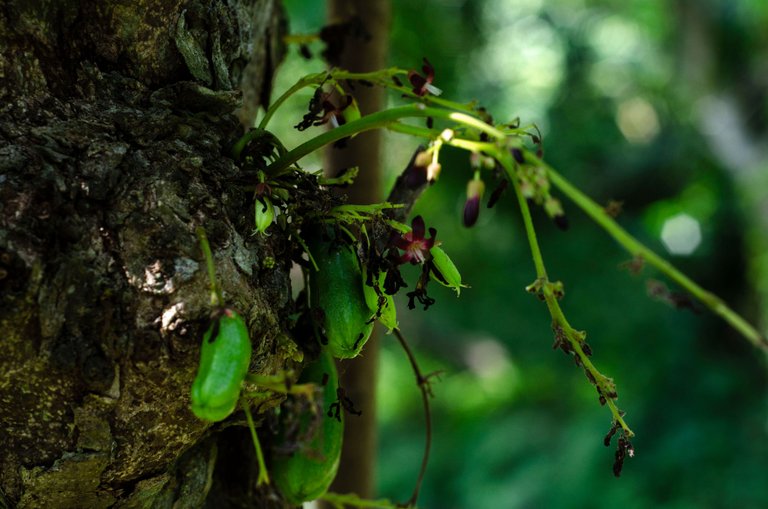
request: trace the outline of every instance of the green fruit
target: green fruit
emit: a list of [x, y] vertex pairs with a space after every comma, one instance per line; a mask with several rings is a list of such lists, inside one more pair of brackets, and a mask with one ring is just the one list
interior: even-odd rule
[[313, 313], [316, 318], [315, 327], [321, 343], [325, 345], [335, 358], [352, 358], [357, 356], [370, 336], [373, 326], [371, 309], [367, 305], [361, 284], [362, 276], [357, 258], [353, 251], [345, 245], [336, 245], [326, 242], [307, 242], [319, 270], [310, 269], [310, 305], [313, 311], [321, 310], [321, 313]]
[[199, 370], [191, 388], [191, 408], [194, 414], [201, 419], [212, 421], [221, 421], [232, 413], [239, 399], [240, 389], [249, 367], [252, 349], [247, 328], [242, 318], [236, 312], [225, 308], [218, 319], [214, 320], [204, 335], [201, 350]]
[[275, 210], [271, 200], [267, 197], [263, 197], [255, 200], [255, 224], [257, 232], [263, 234], [274, 221], [275, 217]]
[[435, 274], [434, 270], [429, 274], [438, 282], [443, 285], [453, 289], [458, 295], [462, 287], [467, 287], [462, 284], [462, 280], [458, 269], [442, 248], [435, 246], [429, 250], [432, 256], [433, 266], [439, 274]]
[[[378, 294], [375, 288], [368, 286], [365, 282], [367, 278], [366, 270], [364, 269], [362, 275], [364, 296], [367, 305], [379, 322], [391, 331], [398, 326], [394, 301], [392, 296], [383, 293], [383, 287], [386, 273], [382, 271], [379, 275], [378, 280], [376, 284], [379, 291]], [[379, 293], [385, 297], [385, 301], [383, 305], [379, 306]]]
[[287, 457], [276, 457], [272, 462], [271, 473], [273, 481], [288, 502], [295, 505], [318, 498], [325, 493], [336, 476], [341, 454], [343, 434], [343, 415], [339, 414], [341, 420], [328, 416], [329, 407], [337, 401], [338, 376], [334, 360], [327, 350], [323, 350], [319, 359], [305, 368], [299, 380], [300, 383], [314, 383], [320, 385], [325, 384], [322, 389], [322, 406], [317, 414], [309, 412], [301, 417], [300, 436], [312, 431], [307, 440], [298, 451]]

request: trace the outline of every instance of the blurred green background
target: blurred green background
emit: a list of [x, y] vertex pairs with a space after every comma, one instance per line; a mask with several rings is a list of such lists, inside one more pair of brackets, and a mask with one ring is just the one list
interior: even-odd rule
[[[570, 359], [551, 349], [550, 320], [544, 305], [522, 289], [536, 277], [518, 211], [509, 192], [493, 210], [483, 209], [478, 224], [470, 230], [460, 225], [465, 183], [471, 176], [465, 153], [445, 150], [440, 182], [426, 193], [417, 207], [471, 285], [458, 299], [442, 287], [431, 290], [438, 302], [427, 312], [399, 304], [401, 328], [416, 348], [424, 370], [443, 370], [442, 381], [434, 386], [434, 448], [420, 502], [423, 508], [768, 508], [768, 397], [765, 358], [712, 313], [676, 310], [647, 296], [646, 280], [661, 277], [648, 267], [639, 276], [619, 267], [629, 257], [570, 203], [564, 203], [572, 228], [562, 233], [538, 210], [536, 221], [550, 277], [566, 283], [565, 312], [574, 326], [587, 331], [597, 367], [617, 381], [620, 405], [635, 433], [636, 458], [627, 461], [620, 480], [612, 475], [613, 449], [601, 444], [610, 426], [610, 412], [598, 404], [595, 391]], [[426, 55], [436, 67], [435, 82], [449, 99], [478, 100], [500, 121], [517, 117], [542, 129], [546, 160], [601, 204], [615, 199], [624, 203], [620, 224], [765, 330], [768, 296], [768, 8], [766, 0], [393, 0], [390, 64], [416, 70]], [[379, 388], [380, 442], [378, 481], [380, 495], [399, 501], [408, 497], [420, 464], [423, 444], [422, 405], [407, 360], [393, 339], [384, 337]], [[687, 244], [690, 255], [671, 254], [662, 240], [663, 227], [683, 213], [700, 229], [701, 241]], [[324, 2], [286, 0], [293, 33], [315, 33], [324, 23]], [[386, 178], [390, 183], [407, 161], [418, 142], [387, 133]], [[304, 73], [323, 69], [321, 61], [304, 61], [293, 47], [274, 87], [278, 94]], [[274, 125], [289, 148], [306, 136], [291, 130], [310, 96], [308, 91]], [[318, 167], [319, 159], [309, 159], [304, 166]]]

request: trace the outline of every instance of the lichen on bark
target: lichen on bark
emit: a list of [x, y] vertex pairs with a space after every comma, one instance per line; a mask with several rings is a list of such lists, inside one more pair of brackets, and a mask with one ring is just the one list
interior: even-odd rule
[[[261, 97], [267, 96], [284, 22], [278, 0], [104, 1], [8, 0], [0, 14], [0, 52], [10, 58], [0, 60], [0, 322], [3, 332], [0, 378], [0, 507], [203, 507], [227, 485], [223, 463], [241, 463], [244, 472], [255, 467], [241, 418], [213, 427], [194, 418], [188, 408], [188, 390], [195, 373], [200, 340], [210, 313], [208, 281], [194, 229], [205, 226], [214, 251], [218, 273], [227, 303], [237, 308], [247, 321], [254, 346], [253, 371], [273, 374], [296, 360], [287, 317], [293, 310], [289, 277], [291, 247], [286, 236], [251, 237], [252, 197], [234, 182], [239, 170], [228, 154]], [[217, 507], [243, 507], [273, 500], [246, 480], [242, 490]], [[196, 71], [179, 45], [179, 38], [196, 41]], [[207, 65], [210, 80], [199, 70]]]

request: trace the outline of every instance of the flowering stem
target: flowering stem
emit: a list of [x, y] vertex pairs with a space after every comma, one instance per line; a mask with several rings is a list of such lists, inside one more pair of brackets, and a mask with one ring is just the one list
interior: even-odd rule
[[[487, 142], [481, 142], [455, 137], [443, 141], [443, 143], [472, 152], [483, 152], [495, 158], [497, 148], [495, 144]], [[395, 122], [385, 127], [390, 131], [433, 140], [438, 139], [441, 131]]]
[[583, 349], [584, 334], [577, 331], [569, 324], [560, 306], [555, 293], [553, 284], [549, 282], [539, 246], [528, 203], [521, 190], [514, 171], [514, 166], [508, 151], [497, 150], [496, 157], [505, 170], [514, 187], [523, 219], [537, 275], [537, 282], [552, 318], [556, 336], [560, 330], [571, 349], [592, 382], [593, 381], [602, 397], [611, 411], [614, 421], [618, 423], [629, 438], [635, 435], [623, 419], [623, 415], [613, 401], [615, 392], [612, 381], [599, 372]]
[[419, 97], [406, 87], [397, 85], [392, 81], [392, 77], [398, 75], [407, 75], [407, 71], [396, 68], [382, 70], [365, 73], [355, 73], [337, 69], [331, 71], [312, 74], [305, 76], [300, 79], [269, 106], [264, 117], [259, 124], [259, 129], [265, 129], [272, 117], [285, 101], [301, 89], [314, 85], [320, 85], [330, 78], [337, 81], [344, 80], [356, 80], [369, 81], [386, 88], [399, 92], [408, 97], [419, 100], [421, 105], [427, 105], [431, 104], [454, 110], [472, 113], [476, 110], [472, 104], [463, 104], [429, 95], [423, 97]]
[[422, 104], [414, 104], [393, 108], [370, 114], [323, 133], [294, 148], [279, 158], [266, 169], [265, 173], [273, 178], [281, 175], [290, 171], [291, 165], [303, 157], [329, 144], [344, 138], [369, 130], [389, 127], [402, 118], [419, 118], [432, 117], [452, 121], [483, 132], [496, 139], [505, 139], [504, 133], [479, 119], [466, 114], [439, 108], [426, 107]]
[[277, 110], [289, 97], [303, 88], [313, 85], [320, 85], [328, 75], [324, 71], [323, 73], [311, 74], [304, 77], [299, 80], [270, 105], [266, 112], [264, 117], [259, 124], [259, 129], [266, 129], [266, 127], [272, 117]]
[[453, 112], [448, 114], [448, 118], [457, 122], [476, 129], [487, 134], [496, 139], [501, 141], [506, 140], [507, 136], [505, 133], [491, 126], [485, 122], [475, 117], [459, 112]]
[[604, 209], [575, 187], [557, 172], [546, 164], [540, 163], [547, 171], [551, 182], [588, 215], [634, 257], [639, 257], [666, 275], [731, 325], [756, 347], [768, 351], [768, 340], [753, 326], [724, 303], [719, 297], [704, 289], [678, 270], [674, 266], [641, 243], [620, 226]]
[[451, 109], [471, 113], [476, 111], [474, 103], [464, 104], [453, 101], [432, 95], [418, 96], [409, 88], [405, 86], [397, 86], [391, 78], [398, 75], [407, 76], [408, 71], [397, 68], [391, 68], [386, 70], [363, 73], [355, 73], [337, 69], [331, 71], [331, 76], [337, 80], [360, 80], [369, 81], [381, 86], [392, 90], [410, 98], [418, 100], [424, 104], [431, 105], [440, 106]]
[[514, 167], [511, 160], [511, 156], [506, 152], [502, 154], [497, 154], [497, 158], [504, 168], [508, 176], [514, 187], [523, 219], [529, 244], [533, 259], [538, 279], [546, 281], [547, 275], [537, 238], [530, 211], [528, 204], [519, 187], [519, 184], [514, 172]]

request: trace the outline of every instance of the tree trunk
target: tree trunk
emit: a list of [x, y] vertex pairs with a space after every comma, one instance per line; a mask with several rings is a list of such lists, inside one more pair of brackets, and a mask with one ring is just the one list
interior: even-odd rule
[[[0, 227], [0, 325], [3, 333], [0, 377], [0, 508], [283, 507], [278, 497], [255, 488], [253, 447], [241, 416], [211, 427], [190, 414], [188, 392], [197, 367], [201, 338], [211, 312], [206, 271], [195, 234], [197, 225], [207, 229], [226, 303], [239, 310], [248, 323], [254, 350], [251, 370], [271, 374], [292, 363], [296, 346], [290, 336], [287, 317], [293, 310], [289, 278], [290, 260], [286, 236], [252, 237], [252, 194], [227, 182], [239, 173], [228, 152], [269, 92], [273, 68], [280, 59], [284, 20], [279, 0], [144, 0], [128, 3], [115, 0], [5, 0], [0, 15]], [[260, 416], [280, 401], [273, 401], [259, 408]]]
[[[338, 475], [332, 487], [333, 491], [341, 493], [353, 492], [364, 497], [373, 497], [374, 490], [377, 437], [376, 430], [376, 402], [375, 395], [378, 366], [378, 328], [367, 343], [363, 355], [353, 360], [340, 363], [341, 382], [350, 397], [363, 412], [361, 416], [349, 416], [345, 431], [342, 457]], [[329, 0], [328, 5], [328, 23], [346, 23], [356, 16], [371, 37], [362, 40], [349, 38], [345, 42], [343, 51], [331, 65], [357, 72], [368, 72], [386, 67], [389, 38], [390, 0]], [[359, 166], [361, 171], [355, 182], [347, 191], [350, 203], [367, 204], [381, 201], [381, 134], [377, 131], [368, 131], [349, 141], [343, 148], [329, 147], [326, 152], [325, 167], [327, 174], [334, 175], [343, 168]], [[363, 115], [382, 110], [385, 92], [380, 88], [359, 86], [350, 91], [356, 99]]]

